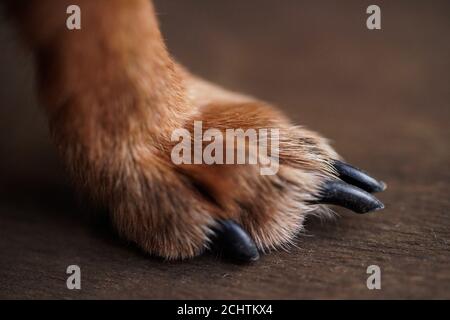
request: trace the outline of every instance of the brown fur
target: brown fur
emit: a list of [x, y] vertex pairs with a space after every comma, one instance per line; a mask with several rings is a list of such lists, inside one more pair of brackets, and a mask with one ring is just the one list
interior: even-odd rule
[[[19, 23], [22, 34], [36, 55], [39, 89], [54, 139], [78, 186], [92, 197], [94, 201], [107, 206], [117, 229], [123, 237], [136, 243], [147, 252], [168, 258], [185, 258], [195, 256], [207, 248], [215, 218], [232, 218], [240, 222], [262, 250], [285, 246], [290, 243], [301, 228], [306, 214], [322, 208], [306, 204], [312, 199], [325, 178], [334, 175], [328, 160], [338, 157], [325, 140], [315, 133], [292, 125], [281, 113], [270, 106], [251, 97], [229, 92], [197, 78], [175, 63], [168, 53], [161, 37], [152, 4], [146, 0], [26, 0], [11, 2], [10, 10]], [[171, 133], [176, 128], [192, 129], [193, 120], [202, 120], [205, 126], [224, 130], [228, 128], [279, 128], [281, 135], [279, 173], [273, 176], [260, 176], [257, 165], [190, 165], [176, 166], [170, 161]], [[65, 8], [70, 4], [78, 4], [82, 9], [82, 31], [68, 31], [65, 26]]]

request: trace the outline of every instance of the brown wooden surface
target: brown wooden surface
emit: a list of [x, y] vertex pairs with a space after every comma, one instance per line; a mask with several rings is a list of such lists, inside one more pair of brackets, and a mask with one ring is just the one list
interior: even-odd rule
[[[365, 27], [365, 12], [368, 2], [276, 1], [161, 1], [156, 2], [164, 34], [174, 55], [195, 72], [230, 88], [246, 92], [280, 105], [296, 122], [317, 130], [333, 140], [333, 144], [346, 159], [386, 181], [389, 187], [380, 197], [387, 207], [384, 211], [362, 216], [339, 210], [340, 218], [329, 223], [311, 219], [307, 223], [308, 234], [299, 236], [297, 247], [287, 252], [275, 252], [264, 256], [254, 265], [233, 265], [210, 255], [184, 262], [166, 262], [144, 255], [132, 245], [120, 241], [102, 220], [90, 218], [84, 206], [77, 201], [67, 184], [48, 137], [44, 119], [32, 95], [31, 64], [28, 56], [18, 51], [7, 28], [1, 23], [0, 89], [0, 298], [371, 298], [450, 298], [449, 137], [450, 85], [450, 7], [446, 1], [402, 1], [378, 2], [382, 9], [382, 31], [368, 31]], [[66, 267], [71, 264], [79, 264], [82, 271], [82, 291], [66, 290]], [[382, 272], [382, 290], [369, 291], [366, 287], [366, 267], [373, 264], [380, 265]]]

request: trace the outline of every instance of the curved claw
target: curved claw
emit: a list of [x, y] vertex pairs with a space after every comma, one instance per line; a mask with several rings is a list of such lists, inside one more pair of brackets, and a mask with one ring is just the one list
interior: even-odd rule
[[344, 181], [348, 183], [356, 186], [366, 191], [371, 193], [376, 192], [380, 192], [386, 189], [386, 185], [384, 182], [378, 181], [369, 175], [365, 172], [355, 167], [340, 161], [334, 159], [333, 166], [338, 173], [340, 178]]
[[216, 237], [217, 237], [216, 241], [228, 256], [237, 260], [246, 262], [255, 261], [259, 259], [259, 254], [256, 246], [254, 242], [244, 229], [238, 224], [232, 220], [217, 220], [218, 224], [215, 229]]
[[384, 205], [372, 195], [361, 189], [338, 180], [328, 180], [322, 188], [322, 189], [317, 201], [314, 203], [323, 204], [331, 204], [341, 206], [351, 210], [357, 213], [366, 213], [371, 211], [375, 211], [383, 209]]

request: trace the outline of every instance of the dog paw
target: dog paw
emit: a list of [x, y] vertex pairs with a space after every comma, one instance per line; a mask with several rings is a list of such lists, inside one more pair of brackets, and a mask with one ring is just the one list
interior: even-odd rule
[[[365, 172], [344, 162], [323, 137], [302, 127], [294, 126], [275, 108], [260, 101], [226, 92], [205, 83], [196, 83], [192, 97], [199, 111], [193, 116], [186, 119], [184, 128], [193, 138], [189, 141], [195, 146], [195, 123], [201, 123], [203, 132], [214, 132], [214, 139], [209, 135], [208, 143], [201, 141], [201, 152], [205, 151], [211, 141], [217, 142], [213, 162], [203, 163], [203, 161], [172, 164], [175, 172], [190, 184], [189, 190], [195, 193], [198, 200], [206, 210], [210, 219], [206, 225], [197, 224], [204, 231], [202, 248], [208, 248], [215, 242], [226, 254], [239, 260], [250, 261], [258, 259], [259, 253], [274, 249], [287, 247], [292, 244], [297, 234], [302, 230], [305, 217], [310, 214], [330, 216], [329, 205], [339, 205], [360, 214], [383, 209], [383, 204], [371, 194], [384, 190], [385, 184], [375, 179]], [[252, 149], [250, 140], [240, 145], [234, 141], [229, 144], [228, 130], [256, 133], [256, 148]], [[228, 164], [225, 157], [231, 152], [235, 162], [238, 154], [244, 154], [248, 162], [238, 164], [232, 161]], [[175, 223], [180, 233], [188, 225]], [[267, 149], [262, 158], [259, 152], [262, 146]], [[182, 198], [190, 199], [188, 195], [181, 195]], [[263, 171], [270, 165], [272, 170]], [[252, 158], [260, 161], [250, 162]]]
[[[177, 105], [190, 106], [173, 114], [149, 112], [147, 99], [134, 97], [137, 113], [122, 114], [128, 121], [122, 121], [120, 113], [108, 112], [108, 117], [84, 117], [80, 110], [91, 110], [89, 103], [77, 101], [66, 106], [63, 113], [52, 121], [57, 142], [77, 182], [93, 197], [94, 203], [105, 205], [111, 214], [113, 224], [122, 237], [136, 244], [146, 252], [169, 259], [182, 259], [196, 256], [217, 244], [230, 256], [243, 261], [257, 260], [260, 252], [289, 247], [302, 229], [305, 218], [308, 214], [330, 215], [329, 205], [340, 205], [358, 213], [382, 209], [384, 205], [370, 193], [384, 190], [385, 185], [364, 172], [343, 162], [326, 140], [318, 134], [302, 127], [292, 125], [286, 117], [272, 106], [249, 97], [228, 92], [197, 79], [188, 78], [187, 84], [189, 100]], [[174, 132], [186, 134], [192, 147], [186, 154], [188, 161], [175, 161], [173, 156], [180, 142], [174, 138]], [[241, 145], [227, 136], [228, 129], [244, 135]], [[202, 133], [196, 147], [196, 126], [201, 122]], [[198, 145], [202, 156], [198, 160], [195, 155]], [[116, 103], [108, 98], [109, 111]], [[157, 115], [166, 117], [158, 124]], [[208, 153], [214, 161], [203, 158]], [[212, 153], [211, 142], [217, 146]], [[244, 162], [238, 160], [243, 155]]]

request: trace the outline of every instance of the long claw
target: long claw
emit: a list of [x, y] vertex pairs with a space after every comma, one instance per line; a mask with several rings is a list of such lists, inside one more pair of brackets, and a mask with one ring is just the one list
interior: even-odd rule
[[342, 180], [348, 183], [356, 186], [366, 191], [371, 193], [376, 192], [380, 192], [386, 189], [386, 185], [384, 182], [378, 181], [369, 175], [365, 172], [355, 167], [337, 160], [333, 160], [333, 165]]
[[331, 204], [341, 206], [351, 210], [357, 213], [366, 213], [371, 211], [375, 211], [383, 209], [384, 205], [372, 195], [361, 189], [338, 180], [329, 180], [324, 185], [318, 197], [318, 200], [314, 203], [327, 204]]
[[232, 220], [219, 220], [216, 228], [215, 229], [216, 237], [216, 241], [228, 256], [237, 260], [246, 262], [255, 261], [259, 259], [259, 254], [256, 246], [254, 242], [248, 234], [243, 230], [241, 226]]

